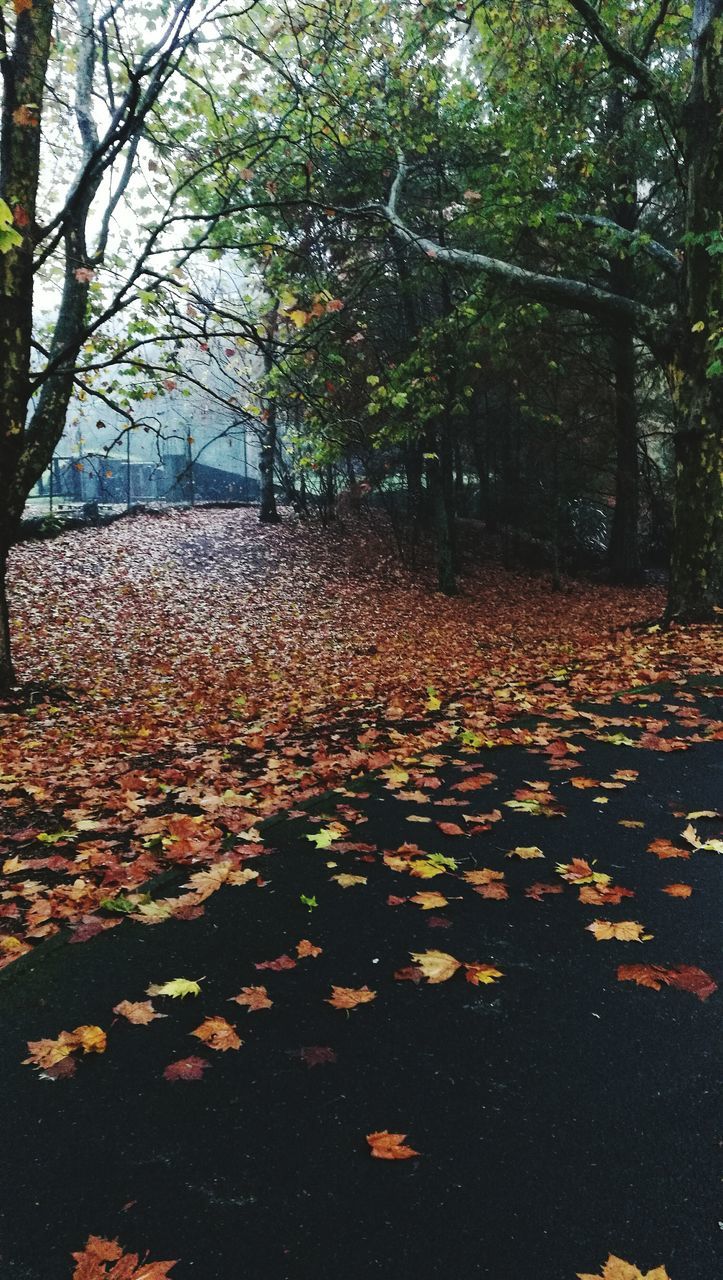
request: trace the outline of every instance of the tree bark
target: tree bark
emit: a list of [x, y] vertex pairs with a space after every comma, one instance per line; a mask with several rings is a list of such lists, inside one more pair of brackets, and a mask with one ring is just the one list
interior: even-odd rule
[[[277, 508], [274, 485], [277, 439], [277, 401], [274, 395], [267, 397], [266, 402], [264, 425], [261, 437], [259, 465], [260, 489], [260, 500], [259, 519], [261, 523], [277, 524], [281, 519]], [[266, 341], [263, 354], [264, 380], [267, 385], [274, 366], [274, 344], [278, 320], [278, 301], [273, 307], [268, 320]]]
[[723, 189], [723, 9], [719, 0], [697, 0], [694, 11], [695, 67], [693, 83], [684, 110], [684, 150], [687, 162], [686, 249], [683, 278], [683, 294], [677, 344], [667, 372], [677, 415], [676, 454], [675, 521], [667, 616], [686, 622], [720, 619], [723, 605], [723, 418], [720, 374], [711, 369], [720, 337], [723, 256], [714, 252], [720, 232], [720, 194]]

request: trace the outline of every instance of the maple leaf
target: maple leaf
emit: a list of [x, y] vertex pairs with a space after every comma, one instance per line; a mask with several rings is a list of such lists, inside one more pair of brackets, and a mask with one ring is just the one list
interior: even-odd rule
[[580, 884], [578, 893], [579, 901], [587, 904], [598, 905], [618, 905], [625, 898], [631, 898], [635, 896], [633, 891], [620, 886], [600, 884]]
[[307, 939], [303, 939], [298, 943], [296, 948], [298, 958], [316, 957], [322, 953], [322, 948], [312, 943]]
[[655, 990], [660, 990], [662, 986], [669, 984], [668, 972], [664, 967], [657, 965], [634, 964], [618, 966], [617, 975], [619, 981], [632, 981], [639, 985]]
[[489, 900], [508, 900], [509, 894], [506, 885], [498, 881], [494, 881], [489, 883], [480, 885], [474, 887], [474, 892], [483, 898]]
[[410, 953], [412, 959], [418, 966], [430, 984], [436, 984], [446, 981], [451, 978], [460, 967], [460, 962], [447, 953], [436, 950], [429, 950], [419, 953]]
[[[71, 1253], [76, 1263], [72, 1280], [135, 1280], [166, 1280], [171, 1269], [176, 1265], [176, 1261], [141, 1262], [138, 1255], [125, 1253], [117, 1241], [111, 1241], [91, 1235], [82, 1251]], [[107, 1266], [110, 1262], [115, 1264], [110, 1271]]]
[[604, 940], [611, 940], [643, 942], [650, 939], [653, 935], [643, 934], [644, 926], [638, 922], [630, 921], [613, 922], [604, 920], [597, 920], [586, 926], [586, 930], [591, 932], [597, 941]]
[[506, 853], [507, 858], [516, 857], [522, 860], [527, 860], [541, 858], [545, 856], [542, 850], [536, 846], [519, 846]]
[[493, 966], [467, 963], [464, 965], [466, 972], [466, 980], [471, 983], [475, 983], [480, 985], [492, 984], [505, 975]]
[[151, 1001], [131, 1002], [124, 1000], [114, 1007], [113, 1012], [125, 1018], [130, 1022], [136, 1025], [146, 1025], [158, 1018], [162, 1018], [167, 1016], [156, 1011]]
[[563, 886], [556, 884], [547, 884], [543, 882], [538, 882], [529, 886], [525, 890], [525, 895], [530, 898], [536, 901], [543, 901], [545, 895], [558, 895], [564, 892]]
[[325, 1046], [309, 1046], [301, 1048], [298, 1052], [299, 1057], [309, 1069], [321, 1065], [334, 1064], [337, 1060], [337, 1056], [332, 1048]]
[[474, 791], [490, 784], [497, 779], [497, 775], [490, 773], [483, 773], [472, 775], [453, 785], [451, 791], [465, 792]]
[[339, 839], [343, 832], [337, 828], [331, 827], [326, 827], [315, 833], [306, 835], [306, 839], [314, 844], [317, 850], [321, 851], [327, 849], [332, 845], [334, 841]]
[[683, 883], [672, 883], [663, 887], [661, 891], [674, 898], [687, 898], [691, 896], [693, 891], [691, 885]]
[[219, 1051], [238, 1050], [243, 1042], [238, 1036], [234, 1027], [225, 1018], [218, 1016], [211, 1016], [205, 1018], [202, 1024], [194, 1030], [190, 1034], [198, 1038], [211, 1049]]
[[332, 880], [337, 882], [341, 888], [345, 889], [360, 884], [367, 884], [367, 877], [355, 875], [347, 873], [342, 873], [331, 877]]
[[679, 965], [669, 971], [668, 978], [669, 984], [679, 989], [688, 991], [702, 1000], [706, 999], [717, 990], [717, 984], [712, 977], [703, 970], [695, 966]]
[[296, 967], [297, 961], [287, 954], [284, 954], [272, 960], [263, 962], [255, 962], [254, 967], [259, 970], [269, 969], [275, 971], [281, 971], [291, 969]]
[[272, 1007], [273, 1003], [269, 997], [266, 987], [262, 986], [247, 986], [242, 988], [241, 992], [236, 996], [229, 998], [239, 1004], [247, 1006], [249, 1012], [268, 1008]]
[[361, 1004], [369, 1003], [376, 998], [377, 993], [369, 989], [366, 985], [357, 989], [332, 985], [332, 996], [325, 1001], [337, 1009], [351, 1009]]
[[439, 830], [441, 830], [446, 836], [463, 836], [467, 834], [458, 824], [450, 822], [442, 822], [438, 821], [436, 824]]
[[36, 1066], [51, 1078], [61, 1078], [74, 1074], [75, 1063], [70, 1061], [70, 1055], [80, 1050], [85, 1055], [91, 1053], [104, 1054], [106, 1047], [106, 1033], [97, 1025], [82, 1025], [69, 1032], [63, 1031], [56, 1040], [46, 1039], [28, 1043], [29, 1056], [22, 1063]]
[[150, 996], [167, 996], [173, 998], [184, 998], [188, 996], [196, 996], [200, 994], [200, 980], [191, 980], [183, 978], [177, 978], [161, 984], [152, 984], [145, 991]]
[[475, 885], [486, 885], [494, 881], [504, 881], [504, 873], [500, 871], [487, 868], [480, 868], [473, 870], [463, 872], [463, 879], [468, 883]]
[[577, 1273], [577, 1280], [671, 1280], [664, 1266], [657, 1267], [643, 1274], [637, 1266], [627, 1262], [611, 1254], [604, 1265], [602, 1271], [599, 1275], [593, 1275], [589, 1273]]
[[669, 839], [657, 838], [647, 845], [647, 851], [651, 852], [661, 859], [678, 857], [688, 859], [691, 852], [674, 845]]
[[585, 859], [573, 858], [571, 862], [567, 864], [560, 863], [556, 864], [556, 871], [564, 879], [572, 883], [580, 884], [595, 881], [598, 876], [600, 882], [609, 881], [609, 877], [604, 876], [600, 877], [600, 873], [595, 873], [592, 867]]
[[201, 1080], [204, 1072], [212, 1065], [207, 1061], [196, 1056], [192, 1056], [173, 1062], [166, 1067], [163, 1073], [164, 1078], [171, 1082], [181, 1081], [188, 1082]]
[[370, 1147], [372, 1156], [379, 1159], [390, 1160], [403, 1160], [419, 1156], [419, 1152], [404, 1144], [407, 1134], [391, 1133], [385, 1130], [366, 1135], [366, 1139]]
[[409, 900], [419, 906], [425, 911], [443, 907], [448, 905], [448, 899], [440, 893], [433, 891], [421, 891], [414, 894]]

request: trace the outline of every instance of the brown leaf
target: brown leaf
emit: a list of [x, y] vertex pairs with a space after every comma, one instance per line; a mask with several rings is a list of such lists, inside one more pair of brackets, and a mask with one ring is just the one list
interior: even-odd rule
[[458, 792], [469, 792], [477, 790], [492, 783], [496, 779], [497, 775], [490, 773], [480, 773], [466, 778], [452, 786], [451, 790]]
[[269, 997], [266, 987], [262, 986], [244, 986], [239, 995], [229, 998], [242, 1006], [247, 1006], [249, 1012], [256, 1011], [272, 1007], [273, 1003]]
[[421, 891], [414, 894], [409, 900], [426, 911], [445, 907], [448, 903], [448, 899], [440, 893], [433, 891]]
[[421, 1154], [409, 1146], [404, 1145], [407, 1134], [391, 1133], [387, 1131], [380, 1131], [366, 1136], [373, 1157], [386, 1160], [405, 1160]]
[[113, 1012], [125, 1018], [130, 1022], [136, 1025], [146, 1025], [158, 1018], [162, 1018], [167, 1016], [157, 1012], [150, 1000], [138, 1002], [131, 1002], [124, 1000], [114, 1007]]
[[238, 1036], [233, 1026], [225, 1018], [218, 1016], [212, 1016], [204, 1019], [203, 1023], [190, 1034], [201, 1040], [211, 1049], [219, 1051], [238, 1050], [243, 1042]]
[[458, 824], [450, 822], [442, 822], [438, 821], [436, 824], [438, 829], [448, 836], [463, 836], [467, 834]]
[[369, 989], [366, 985], [358, 989], [336, 986], [332, 985], [332, 996], [325, 1001], [337, 1009], [351, 1009], [361, 1004], [369, 1003], [376, 998], [377, 993]]
[[478, 885], [474, 888], [474, 892], [485, 899], [492, 900], [506, 900], [510, 897], [506, 885], [498, 881], [494, 881], [487, 884]]
[[[176, 1265], [176, 1261], [160, 1261], [156, 1262], [140, 1261], [138, 1254], [126, 1254], [117, 1242], [94, 1236], [90, 1236], [83, 1251], [71, 1253], [76, 1263], [72, 1280], [167, 1280], [170, 1270]], [[111, 1263], [116, 1264], [109, 1269]]]
[[207, 1061], [196, 1056], [191, 1056], [184, 1059], [175, 1061], [167, 1066], [163, 1073], [164, 1078], [170, 1082], [183, 1081], [197, 1081], [202, 1079], [203, 1072], [209, 1068], [211, 1064]]
[[485, 985], [494, 983], [504, 974], [493, 966], [477, 964], [467, 963], [464, 965], [466, 972], [466, 981], [478, 985]]
[[307, 939], [303, 939], [296, 945], [297, 955], [299, 959], [310, 957], [312, 958], [316, 957], [322, 953], [322, 948], [312, 943]]
[[555, 895], [562, 894], [564, 890], [563, 886], [556, 884], [549, 884], [542, 882], [538, 882], [528, 886], [525, 890], [525, 895], [530, 898], [537, 901], [543, 901], [545, 895]]
[[468, 883], [475, 885], [486, 885], [494, 881], [504, 881], [504, 872], [485, 868], [482, 868], [474, 870], [463, 872], [463, 879]]
[[637, 984], [657, 991], [669, 983], [668, 971], [663, 966], [655, 965], [634, 964], [618, 966], [617, 975], [619, 981], [632, 981]]
[[316, 1066], [336, 1063], [337, 1059], [337, 1055], [332, 1048], [325, 1046], [308, 1046], [301, 1048], [298, 1052], [298, 1056], [305, 1065], [310, 1069]]
[[275, 971], [281, 971], [291, 969], [296, 967], [297, 961], [287, 954], [283, 954], [275, 959], [268, 961], [255, 963], [254, 967], [259, 970], [269, 969]]
[[654, 853], [658, 858], [662, 859], [678, 857], [686, 859], [690, 858], [690, 851], [674, 845], [669, 839], [657, 838], [647, 845], [647, 851]]
[[672, 883], [663, 887], [661, 891], [674, 898], [687, 898], [691, 896], [693, 891], [691, 885], [684, 883]]

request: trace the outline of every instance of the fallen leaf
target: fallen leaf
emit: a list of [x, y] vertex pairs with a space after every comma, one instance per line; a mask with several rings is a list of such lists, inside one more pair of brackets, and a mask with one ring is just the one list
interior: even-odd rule
[[190, 980], [182, 978], [178, 978], [159, 985], [153, 983], [145, 992], [150, 996], [167, 996], [173, 998], [184, 998], [188, 996], [195, 996], [200, 994], [200, 980]]
[[[73, 1280], [166, 1280], [171, 1269], [176, 1265], [176, 1261], [141, 1262], [137, 1254], [124, 1252], [117, 1240], [111, 1241], [95, 1236], [90, 1236], [83, 1250], [71, 1254], [77, 1265], [73, 1273]], [[107, 1267], [110, 1263], [115, 1264], [110, 1271]]]
[[237, 1034], [234, 1027], [225, 1019], [219, 1016], [211, 1016], [204, 1019], [203, 1023], [190, 1034], [204, 1042], [211, 1049], [219, 1051], [238, 1050], [243, 1042]]
[[366, 1135], [366, 1139], [370, 1147], [372, 1156], [379, 1159], [392, 1160], [403, 1160], [417, 1156], [421, 1153], [404, 1144], [407, 1134], [391, 1133], [387, 1131], [380, 1131]]
[[366, 985], [357, 989], [332, 985], [332, 996], [325, 1001], [337, 1009], [351, 1009], [361, 1004], [369, 1003], [376, 998], [377, 993], [369, 989]]
[[325, 1046], [308, 1046], [301, 1048], [298, 1052], [298, 1056], [305, 1064], [309, 1068], [321, 1065], [334, 1064], [337, 1060], [337, 1056], [332, 1048]]
[[344, 889], [360, 884], [367, 884], [367, 877], [347, 873], [343, 873], [330, 878], [335, 881]]
[[525, 895], [530, 898], [536, 901], [543, 901], [544, 896], [562, 894], [564, 890], [563, 886], [556, 884], [548, 884], [543, 882], [539, 882], [528, 886], [525, 890]]
[[665, 1268], [661, 1265], [643, 1274], [638, 1267], [611, 1254], [599, 1275], [593, 1275], [589, 1273], [577, 1273], [577, 1280], [671, 1280]]
[[433, 891], [421, 891], [414, 894], [409, 900], [419, 906], [425, 911], [443, 907], [448, 905], [448, 899], [440, 893]]
[[487, 885], [494, 881], [504, 881], [504, 872], [487, 868], [482, 868], [463, 872], [463, 879], [468, 883], [477, 886]]
[[442, 822], [438, 821], [435, 826], [447, 836], [463, 836], [467, 834], [458, 824], [450, 822]]
[[269, 998], [267, 990], [264, 986], [244, 986], [239, 995], [229, 998], [240, 1005], [247, 1006], [249, 1012], [269, 1008], [273, 1006], [273, 1001]]
[[681, 883], [672, 883], [663, 887], [661, 891], [674, 898], [687, 898], [691, 896], [693, 891], [689, 884]]
[[130, 1022], [136, 1025], [146, 1025], [158, 1018], [162, 1018], [167, 1016], [156, 1011], [151, 1001], [131, 1002], [124, 1000], [113, 1008], [113, 1012], [125, 1018]]
[[675, 846], [669, 839], [657, 838], [647, 845], [647, 851], [654, 853], [657, 857], [661, 859], [678, 857], [687, 859], [691, 857], [689, 850]]
[[464, 965], [466, 972], [466, 980], [471, 983], [475, 983], [480, 985], [492, 984], [505, 975], [493, 966], [467, 963]]
[[528, 860], [542, 858], [545, 856], [543, 852], [539, 847], [535, 846], [523, 847], [525, 846], [519, 846], [507, 852], [506, 857], [516, 857], [522, 860]]
[[163, 1073], [164, 1078], [170, 1082], [183, 1081], [196, 1081], [202, 1079], [203, 1072], [209, 1068], [211, 1064], [207, 1061], [196, 1056], [191, 1056], [184, 1059], [175, 1061], [167, 1066]]
[[446, 981], [451, 978], [460, 967], [460, 962], [447, 953], [436, 950], [429, 950], [419, 953], [410, 953], [412, 959], [418, 966], [430, 984], [436, 984]]
[[644, 926], [638, 922], [630, 921], [613, 922], [605, 920], [596, 920], [585, 928], [591, 932], [597, 941], [604, 940], [613, 940], [643, 942], [653, 936], [644, 934]]
[[279, 971], [288, 970], [296, 967], [297, 961], [287, 954], [284, 954], [274, 959], [264, 962], [256, 962], [254, 967], [259, 970], [263, 970], [267, 969], [275, 971]]
[[322, 948], [313, 944], [308, 939], [302, 939], [297, 945], [296, 949], [298, 958], [316, 957], [322, 953]]

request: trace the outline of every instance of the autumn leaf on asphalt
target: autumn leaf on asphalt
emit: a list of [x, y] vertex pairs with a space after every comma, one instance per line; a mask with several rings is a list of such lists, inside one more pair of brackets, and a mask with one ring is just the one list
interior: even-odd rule
[[468, 883], [472, 885], [479, 886], [487, 885], [494, 881], [504, 881], [504, 872], [487, 868], [480, 868], [473, 870], [463, 872], [463, 879]]
[[229, 998], [240, 1005], [247, 1006], [249, 1012], [256, 1011], [272, 1007], [273, 1002], [269, 997], [266, 987], [262, 986], [247, 986], [242, 988], [241, 992], [236, 996]]
[[183, 1081], [188, 1082], [201, 1080], [204, 1072], [212, 1065], [207, 1061], [196, 1056], [191, 1056], [184, 1059], [175, 1061], [167, 1066], [163, 1073], [164, 1078], [171, 1082]]
[[493, 966], [479, 964], [465, 963], [464, 967], [466, 971], [466, 980], [471, 983], [482, 985], [492, 984], [505, 975]]
[[460, 962], [447, 953], [436, 950], [429, 950], [418, 953], [410, 953], [412, 959], [418, 966], [430, 984], [436, 984], [446, 981], [451, 978], [460, 967]]
[[334, 827], [326, 827], [313, 834], [308, 834], [305, 839], [314, 844], [317, 850], [321, 851], [329, 848], [335, 840], [338, 840], [345, 831]]
[[649, 940], [653, 935], [645, 934], [643, 925], [634, 921], [625, 921], [613, 922], [605, 920], [597, 920], [586, 926], [586, 930], [591, 932], [597, 941], [604, 940], [617, 940], [626, 942], [630, 941], [641, 942]]
[[448, 903], [448, 899], [440, 893], [433, 891], [420, 891], [411, 896], [409, 900], [419, 906], [426, 911], [445, 907]]
[[497, 880], [486, 884], [479, 885], [474, 887], [474, 892], [481, 897], [488, 900], [494, 900], [503, 901], [509, 899], [509, 893], [506, 885]]
[[281, 971], [295, 968], [298, 962], [286, 953], [282, 955], [270, 961], [256, 962], [253, 966], [259, 970], [266, 970]]
[[627, 1262], [611, 1254], [604, 1265], [600, 1274], [596, 1275], [589, 1273], [577, 1273], [577, 1280], [671, 1280], [664, 1266], [659, 1266], [644, 1273], [635, 1265]]
[[106, 1047], [106, 1034], [100, 1027], [93, 1025], [81, 1025], [71, 1032], [62, 1031], [56, 1040], [44, 1039], [26, 1043], [30, 1054], [22, 1063], [36, 1066], [47, 1076], [52, 1079], [63, 1078], [75, 1073], [75, 1060], [70, 1056], [79, 1051], [86, 1055], [90, 1053], [104, 1054]]
[[717, 990], [717, 984], [713, 978], [703, 970], [695, 966], [680, 965], [669, 968], [657, 965], [626, 965], [618, 967], [617, 976], [620, 981], [634, 981], [636, 984], [658, 990], [664, 985], [687, 991], [704, 1001]]
[[580, 858], [573, 858], [569, 864], [560, 863], [556, 864], [556, 871], [562, 878], [571, 883], [576, 884], [590, 883], [609, 884], [611, 877], [602, 873], [595, 872], [587, 860]]
[[639, 985], [655, 990], [660, 990], [662, 986], [669, 984], [668, 970], [658, 965], [633, 964], [618, 966], [617, 975], [619, 981], [632, 981]]
[[658, 838], [649, 843], [646, 850], [653, 853], [660, 859], [673, 858], [677, 857], [686, 859], [690, 858], [690, 851], [675, 845], [668, 839]]
[[343, 873], [331, 877], [332, 880], [337, 882], [341, 888], [346, 889], [361, 884], [367, 884], [367, 877], [347, 873]]
[[691, 885], [684, 883], [672, 883], [663, 887], [661, 891], [672, 897], [681, 899], [690, 897], [693, 891]]
[[528, 886], [525, 890], [525, 896], [537, 901], [542, 902], [547, 895], [558, 895], [564, 893], [564, 887], [557, 884], [550, 884], [542, 882], [538, 882]]
[[238, 1050], [243, 1042], [238, 1036], [234, 1027], [225, 1019], [219, 1016], [211, 1016], [204, 1019], [201, 1025], [190, 1033], [204, 1043], [211, 1049], [219, 1051]]
[[167, 996], [173, 998], [184, 998], [188, 996], [196, 996], [200, 994], [200, 980], [191, 980], [183, 978], [177, 978], [161, 984], [152, 984], [145, 991], [150, 996]]
[[366, 1135], [366, 1139], [370, 1147], [372, 1156], [379, 1159], [390, 1160], [403, 1160], [418, 1156], [419, 1152], [404, 1144], [407, 1134], [391, 1133], [387, 1131], [380, 1131]]
[[305, 1065], [310, 1069], [316, 1066], [334, 1064], [337, 1060], [337, 1055], [331, 1047], [325, 1046], [306, 1046], [295, 1052], [295, 1056], [298, 1056]]
[[450, 822], [438, 821], [435, 826], [447, 836], [464, 836], [468, 834], [457, 824]]
[[162, 1018], [167, 1016], [156, 1011], [151, 1001], [132, 1002], [124, 1000], [113, 1008], [113, 1012], [123, 1017], [135, 1025], [146, 1025], [158, 1018]]
[[545, 856], [542, 850], [536, 846], [519, 846], [507, 852], [506, 857], [510, 858], [515, 857], [524, 860], [528, 860], [542, 858]]
[[599, 905], [617, 905], [625, 898], [631, 898], [635, 896], [633, 891], [621, 886], [591, 883], [593, 884], [580, 884], [578, 893], [579, 901], [586, 904]]
[[496, 779], [497, 775], [490, 773], [481, 773], [472, 775], [453, 785], [451, 790], [458, 792], [468, 792], [477, 790], [492, 783]]
[[645, 824], [642, 820], [622, 819], [617, 824], [630, 829], [639, 829], [644, 828]]
[[369, 989], [366, 985], [357, 989], [332, 985], [332, 996], [325, 1001], [337, 1009], [351, 1009], [361, 1004], [369, 1003], [376, 998], [377, 993]]
[[307, 939], [303, 939], [297, 944], [296, 951], [299, 959], [311, 957], [312, 958], [316, 957], [322, 953], [322, 948], [312, 943]]
[[[74, 1270], [72, 1280], [166, 1280], [171, 1269], [176, 1265], [176, 1261], [140, 1262], [139, 1255], [132, 1253], [125, 1253], [117, 1240], [112, 1241], [96, 1236], [90, 1236], [83, 1250], [71, 1253], [77, 1265]], [[114, 1264], [111, 1270], [108, 1264]]]

